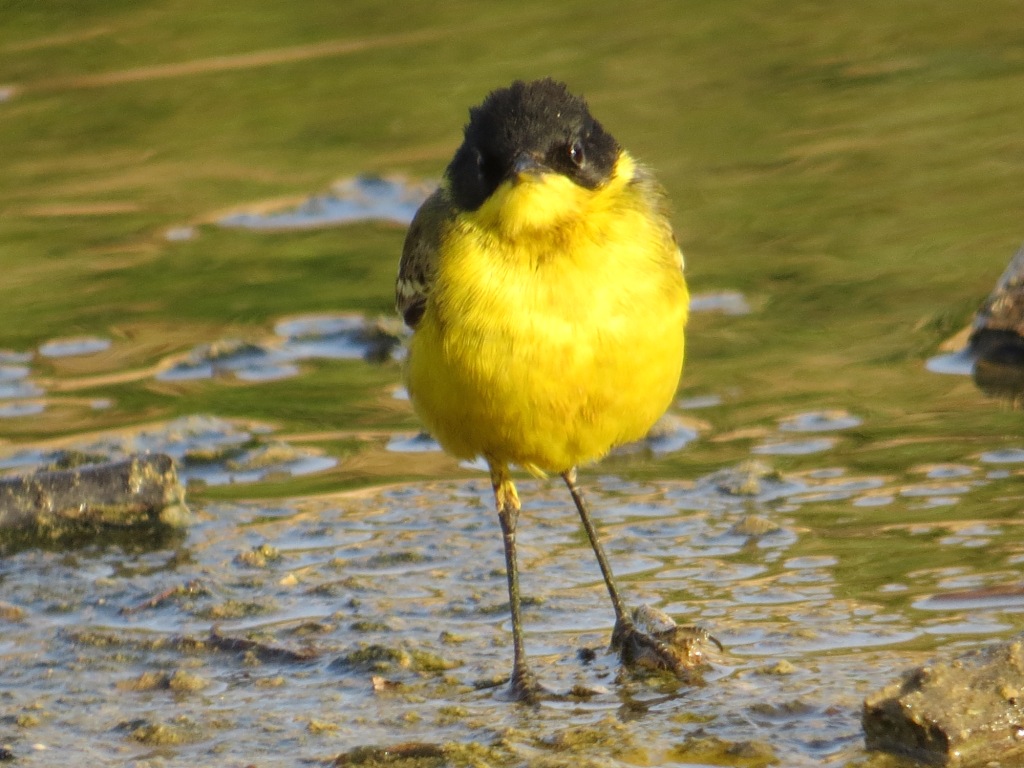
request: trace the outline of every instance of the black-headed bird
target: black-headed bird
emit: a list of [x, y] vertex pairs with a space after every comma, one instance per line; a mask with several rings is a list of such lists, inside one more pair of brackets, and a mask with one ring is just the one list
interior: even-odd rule
[[396, 285], [397, 308], [412, 331], [404, 377], [414, 410], [444, 449], [460, 459], [483, 457], [489, 466], [504, 544], [514, 647], [511, 693], [519, 700], [536, 701], [541, 691], [528, 665], [524, 649], [515, 535], [521, 504], [509, 470], [513, 464], [537, 476], [559, 473], [568, 487], [598, 561], [616, 615], [612, 643], [626, 661], [641, 648], [661, 666], [681, 673], [678, 661], [656, 637], [639, 632], [623, 603], [576, 479], [576, 467], [599, 459], [615, 447], [642, 438], [672, 402], [682, 372], [688, 299], [681, 255], [670, 224], [664, 190], [591, 114], [586, 102], [549, 78], [494, 90], [470, 115], [462, 143], [447, 168], [441, 186], [419, 208], [406, 237]]

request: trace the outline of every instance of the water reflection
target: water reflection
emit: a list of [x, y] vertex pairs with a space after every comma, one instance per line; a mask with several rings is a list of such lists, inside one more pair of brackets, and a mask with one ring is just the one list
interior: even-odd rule
[[984, 463], [989, 464], [1009, 464], [1024, 463], [1024, 448], [1009, 448], [993, 451], [988, 451], [980, 455], [979, 460]]
[[862, 423], [861, 419], [842, 410], [805, 413], [783, 419], [779, 425], [779, 430], [794, 432], [815, 432], [836, 431], [848, 429], [858, 426]]
[[0, 404], [0, 418], [21, 418], [41, 414], [45, 409], [45, 404], [40, 401], [20, 400], [12, 403]]
[[393, 437], [387, 442], [387, 450], [400, 453], [417, 452], [441, 452], [442, 448], [435, 440], [426, 433], [421, 432], [411, 436], [403, 435], [397, 435]]
[[4, 373], [0, 372], [0, 399], [20, 399], [36, 397], [40, 396], [44, 392], [39, 386], [32, 382], [26, 380], [27, 374], [27, 367], [23, 376], [19, 375], [17, 379], [15, 376], [19, 374], [11, 373], [8, 378]]
[[290, 209], [234, 213], [219, 220], [219, 225], [226, 227], [238, 227], [257, 230], [274, 230], [301, 229], [340, 225], [359, 221], [380, 220], [403, 224], [410, 223], [415, 212], [437, 185], [432, 182], [415, 182], [400, 176], [382, 178], [366, 176], [341, 181], [334, 185], [330, 194], [312, 196], [297, 206]]
[[111, 345], [110, 339], [95, 337], [78, 337], [74, 338], [65, 338], [52, 340], [40, 346], [39, 354], [44, 357], [56, 358], [89, 355], [109, 349]]
[[175, 459], [180, 480], [194, 490], [199, 485], [219, 485], [253, 483], [273, 479], [290, 478], [327, 470], [337, 465], [337, 459], [315, 448], [296, 446], [272, 439], [272, 428], [262, 424], [200, 416], [192, 416], [146, 427], [118, 430], [84, 439], [68, 441], [61, 449], [45, 450], [33, 448], [16, 449], [0, 456], [0, 468], [24, 472], [62, 463], [72, 454], [94, 462], [122, 460], [135, 453], [164, 453]]
[[774, 441], [763, 443], [752, 448], [752, 453], [764, 455], [803, 455], [823, 452], [832, 448], [837, 441], [833, 438], [821, 438], [816, 439], [797, 441]]
[[248, 342], [237, 339], [223, 339], [196, 347], [183, 358], [179, 356], [164, 363], [156, 378], [165, 381], [183, 381], [212, 378], [223, 375], [232, 375], [243, 381], [256, 382], [273, 381], [297, 376], [300, 372], [297, 362], [320, 359], [365, 359], [381, 363], [400, 354], [401, 331], [396, 324], [385, 320], [372, 321], [353, 313], [302, 316], [279, 321], [274, 328], [276, 337], [264, 342]]
[[679, 407], [688, 410], [710, 408], [723, 404], [723, 399], [719, 396], [714, 394], [684, 398], [678, 401]]
[[723, 291], [715, 293], [697, 293], [690, 296], [690, 312], [721, 312], [728, 315], [743, 315], [750, 314], [751, 309], [745, 297], [737, 291]]
[[959, 351], [940, 355], [930, 358], [926, 362], [926, 369], [935, 373], [953, 375], [973, 375], [976, 356], [966, 348]]

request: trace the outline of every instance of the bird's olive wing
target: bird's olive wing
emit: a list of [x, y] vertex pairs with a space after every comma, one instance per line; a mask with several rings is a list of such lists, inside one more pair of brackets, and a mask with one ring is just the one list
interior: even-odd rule
[[452, 214], [452, 206], [448, 192], [442, 187], [433, 193], [421, 206], [414, 217], [406, 236], [395, 287], [397, 309], [408, 326], [415, 330], [425, 312], [428, 296], [432, 287], [443, 228]]

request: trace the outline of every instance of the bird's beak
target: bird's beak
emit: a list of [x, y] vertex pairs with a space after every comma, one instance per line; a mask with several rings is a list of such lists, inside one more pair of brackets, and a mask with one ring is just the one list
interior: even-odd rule
[[516, 157], [512, 166], [512, 171], [513, 177], [520, 180], [526, 177], [533, 176], [537, 176], [548, 170], [539, 157], [531, 153], [523, 152]]

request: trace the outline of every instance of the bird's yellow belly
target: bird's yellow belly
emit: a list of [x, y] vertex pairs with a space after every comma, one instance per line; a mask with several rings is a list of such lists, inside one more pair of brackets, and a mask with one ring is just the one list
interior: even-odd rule
[[597, 459], [614, 446], [642, 437], [669, 405], [676, 391], [683, 364], [687, 295], [681, 272], [664, 253], [653, 265], [640, 244], [621, 244], [611, 260], [602, 249], [575, 259], [555, 259], [533, 270], [518, 264], [480, 263], [469, 243], [462, 259], [453, 256], [448, 263], [449, 274], [439, 274], [431, 304], [410, 344], [406, 378], [413, 405], [431, 432], [446, 450], [463, 459], [481, 455], [493, 463], [515, 463], [532, 471], [557, 472]]

